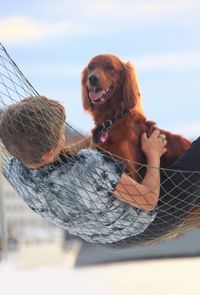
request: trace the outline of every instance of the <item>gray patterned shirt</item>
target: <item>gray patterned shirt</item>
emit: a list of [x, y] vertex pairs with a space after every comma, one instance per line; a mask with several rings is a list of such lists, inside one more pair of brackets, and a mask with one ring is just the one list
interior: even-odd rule
[[132, 207], [126, 203], [119, 200], [112, 194], [124, 170], [124, 165], [115, 161], [107, 156], [91, 149], [83, 149], [73, 156], [68, 156], [61, 154], [57, 162], [38, 169], [28, 169], [20, 162], [14, 158], [10, 158], [4, 167], [4, 175], [19, 195], [28, 205], [32, 210], [55, 224], [68, 231], [71, 235], [76, 235], [89, 242], [96, 243], [113, 243], [128, 237], [135, 236], [143, 232], [152, 222], [155, 218], [157, 212], [146, 212]]

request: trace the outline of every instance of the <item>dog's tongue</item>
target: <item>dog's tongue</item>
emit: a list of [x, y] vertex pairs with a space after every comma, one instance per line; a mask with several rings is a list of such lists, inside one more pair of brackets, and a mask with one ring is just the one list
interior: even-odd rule
[[103, 96], [104, 92], [104, 90], [99, 90], [101, 91], [96, 92], [93, 90], [92, 89], [89, 93], [89, 95], [90, 99], [94, 101], [98, 100]]

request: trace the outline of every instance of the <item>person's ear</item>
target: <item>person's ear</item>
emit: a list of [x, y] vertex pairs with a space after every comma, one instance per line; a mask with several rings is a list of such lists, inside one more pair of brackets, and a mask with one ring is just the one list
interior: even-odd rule
[[48, 162], [52, 160], [53, 160], [53, 154], [54, 156], [53, 151], [53, 149], [50, 150], [43, 155], [42, 158], [43, 161]]

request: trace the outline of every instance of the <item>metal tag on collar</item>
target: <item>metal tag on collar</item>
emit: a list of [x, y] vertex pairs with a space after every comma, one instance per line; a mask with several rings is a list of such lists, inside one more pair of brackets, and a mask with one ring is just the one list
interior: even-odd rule
[[108, 138], [108, 131], [112, 126], [112, 121], [110, 120], [106, 120], [106, 121], [102, 123], [102, 127], [103, 127], [101, 131], [100, 140], [101, 142], [105, 142]]
[[112, 126], [112, 120], [107, 120], [102, 123], [103, 130], [107, 130], [111, 128]]

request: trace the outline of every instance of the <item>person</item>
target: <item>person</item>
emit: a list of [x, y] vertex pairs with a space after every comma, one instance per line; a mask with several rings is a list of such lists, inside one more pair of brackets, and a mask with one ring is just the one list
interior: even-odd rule
[[[163, 174], [160, 170], [160, 158], [166, 151], [167, 140], [164, 135], [160, 134], [159, 130], [155, 130], [149, 138], [144, 133], [141, 139], [142, 149], [147, 159], [147, 168], [145, 176], [142, 182], [138, 183], [125, 174], [125, 166], [122, 161], [116, 161], [111, 156], [90, 148], [90, 139], [85, 139], [73, 145], [65, 147], [65, 138], [64, 134], [66, 117], [64, 107], [56, 101], [43, 96], [27, 98], [8, 107], [2, 115], [0, 123], [0, 138], [6, 149], [12, 156], [4, 165], [3, 173], [13, 187], [32, 210], [74, 235], [76, 235], [89, 242], [114, 245], [124, 245], [128, 242], [134, 243], [149, 241], [168, 232], [183, 219], [189, 211], [197, 202], [197, 197], [188, 196], [185, 192], [181, 194], [182, 201], [177, 201], [172, 192], [174, 184], [181, 182], [180, 175], [174, 175], [173, 171], [169, 170], [170, 178], [163, 181]], [[180, 167], [182, 162], [188, 163], [187, 159], [193, 152], [193, 147], [185, 154], [185, 158], [179, 160], [173, 168]], [[166, 222], [166, 218], [174, 214], [176, 216]], [[163, 194], [163, 190], [168, 190], [168, 194]], [[173, 191], [177, 194], [177, 185]], [[185, 170], [188, 166], [183, 164]], [[179, 203], [178, 210], [176, 204]]]

